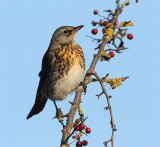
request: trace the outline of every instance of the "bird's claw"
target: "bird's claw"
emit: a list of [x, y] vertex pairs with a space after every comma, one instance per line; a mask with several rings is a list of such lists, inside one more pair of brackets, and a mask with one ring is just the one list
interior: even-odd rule
[[87, 85], [83, 82], [80, 83], [80, 84], [83, 88], [85, 95], [87, 91]]
[[63, 119], [62, 118], [66, 116], [64, 115], [63, 114], [61, 110], [61, 108], [57, 108], [59, 109], [56, 109], [56, 116], [53, 118], [51, 119], [53, 119], [57, 118], [62, 125], [64, 129], [65, 126], [63, 122]]
[[56, 116], [53, 118], [56, 118], [61, 119], [61, 118], [63, 115], [61, 108], [58, 108], [56, 111]]

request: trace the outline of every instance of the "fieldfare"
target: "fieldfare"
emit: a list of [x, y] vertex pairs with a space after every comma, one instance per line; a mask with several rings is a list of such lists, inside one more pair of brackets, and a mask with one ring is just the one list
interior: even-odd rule
[[51, 39], [48, 49], [44, 55], [42, 62], [42, 68], [39, 74], [40, 79], [39, 84], [37, 91], [35, 102], [30, 112], [27, 117], [27, 119], [31, 118], [32, 116], [37, 114], [41, 112], [45, 106], [46, 103], [48, 99], [52, 100], [56, 106], [56, 110], [58, 110], [57, 106], [56, 105], [56, 100], [60, 101], [66, 98], [68, 94], [72, 93], [75, 89], [76, 90], [84, 77], [85, 71], [85, 61], [82, 49], [81, 48], [75, 41], [75, 35], [79, 29], [80, 30], [83, 26], [84, 25], [82, 25], [80, 26], [75, 27], [69, 26], [63, 26], [57, 29], [54, 33]]

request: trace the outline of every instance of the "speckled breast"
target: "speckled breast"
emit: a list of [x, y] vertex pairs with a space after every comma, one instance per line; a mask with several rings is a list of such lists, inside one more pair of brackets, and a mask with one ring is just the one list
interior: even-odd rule
[[73, 92], [78, 86], [83, 79], [85, 72], [85, 62], [83, 53], [81, 47], [77, 44], [69, 44], [71, 45], [61, 47], [55, 51], [55, 57], [56, 57], [53, 62], [54, 64], [53, 68], [51, 70], [51, 78], [50, 76], [52, 83], [51, 81], [50, 90], [51, 90], [49, 98], [51, 99], [62, 100], [66, 98], [68, 94]]

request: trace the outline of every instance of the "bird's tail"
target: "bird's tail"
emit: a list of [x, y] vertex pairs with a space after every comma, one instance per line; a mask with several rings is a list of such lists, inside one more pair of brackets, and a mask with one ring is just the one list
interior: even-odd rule
[[30, 112], [27, 117], [27, 119], [31, 118], [32, 116], [37, 114], [41, 112], [45, 106], [45, 105], [47, 101], [47, 99], [45, 99], [40, 103], [36, 103], [36, 101], [32, 108]]

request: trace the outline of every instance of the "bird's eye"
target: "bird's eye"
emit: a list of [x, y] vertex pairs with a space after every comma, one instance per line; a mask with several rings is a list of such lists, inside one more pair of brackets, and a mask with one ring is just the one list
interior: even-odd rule
[[63, 33], [66, 35], [70, 34], [69, 33], [68, 29], [67, 31], [66, 29]]

